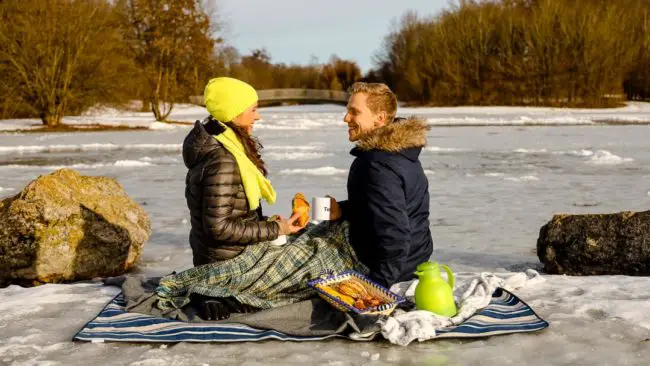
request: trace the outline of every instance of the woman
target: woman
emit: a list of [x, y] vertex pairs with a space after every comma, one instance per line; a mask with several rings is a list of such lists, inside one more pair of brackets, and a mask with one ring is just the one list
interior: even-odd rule
[[206, 108], [211, 115], [202, 122], [198, 121], [185, 139], [183, 146], [183, 156], [185, 164], [189, 170], [186, 179], [186, 197], [191, 216], [190, 244], [192, 248], [195, 268], [164, 277], [156, 291], [159, 298], [157, 305], [161, 310], [182, 309], [189, 304], [189, 311], [197, 311], [203, 320], [218, 320], [228, 318], [231, 312], [250, 312], [259, 309], [284, 305], [309, 298], [314, 294], [306, 285], [307, 281], [316, 277], [324, 270], [341, 271], [353, 268], [363, 272], [367, 269], [359, 264], [347, 239], [347, 224], [312, 226], [297, 236], [291, 236], [283, 247], [276, 247], [268, 244], [280, 235], [291, 235], [303, 229], [298, 223], [298, 213], [287, 220], [282, 218], [268, 219], [262, 215], [260, 200], [264, 199], [271, 204], [275, 202], [276, 193], [266, 176], [267, 170], [260, 154], [260, 145], [252, 135], [253, 125], [260, 117], [257, 108], [257, 92], [249, 85], [236, 79], [221, 77], [209, 81], [204, 94]]
[[253, 125], [260, 117], [257, 108], [257, 93], [250, 85], [235, 79], [223, 77], [211, 80], [206, 87], [204, 96], [206, 107], [211, 115], [202, 122], [198, 121], [183, 143], [183, 158], [188, 171], [186, 179], [186, 198], [191, 216], [190, 244], [193, 251], [193, 261], [196, 266], [234, 258], [244, 250], [245, 246], [275, 239], [280, 235], [292, 234], [303, 228], [295, 225], [297, 218], [269, 220], [262, 215], [260, 199], [264, 199], [271, 204], [275, 202], [276, 194], [270, 183], [266, 178], [267, 170], [260, 154], [260, 145], [252, 135]]

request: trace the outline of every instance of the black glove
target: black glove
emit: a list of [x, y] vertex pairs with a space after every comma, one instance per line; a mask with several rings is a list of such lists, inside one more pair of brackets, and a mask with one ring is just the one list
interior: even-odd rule
[[217, 298], [196, 294], [192, 294], [190, 297], [190, 303], [197, 311], [202, 320], [222, 320], [230, 318], [230, 312], [227, 305], [222, 302], [223, 298]]
[[233, 297], [226, 298], [221, 298], [220, 301], [227, 306], [230, 313], [253, 313], [258, 311], [262, 309], [260, 309], [247, 304], [243, 304], [237, 300]]
[[222, 298], [212, 297], [196, 294], [191, 294], [190, 299], [190, 303], [197, 311], [202, 320], [221, 320], [228, 319], [231, 313], [252, 313], [260, 310], [260, 309], [240, 302], [233, 297]]

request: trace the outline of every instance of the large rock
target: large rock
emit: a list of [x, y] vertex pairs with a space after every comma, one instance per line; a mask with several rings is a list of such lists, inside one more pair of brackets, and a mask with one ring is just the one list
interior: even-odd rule
[[537, 244], [537, 253], [547, 272], [555, 274], [584, 275], [623, 275], [646, 276], [650, 275], [650, 211], [643, 212], [623, 212], [614, 214], [588, 215], [555, 215], [551, 221], [541, 228]]
[[119, 183], [111, 178], [83, 176], [73, 170], [63, 169], [45, 176], [41, 176], [29, 184], [17, 195], [0, 201], [0, 287], [13, 283], [24, 285], [52, 282], [65, 282], [121, 274], [132, 268], [140, 256], [144, 245], [151, 233], [150, 222], [145, 211], [127, 195]]

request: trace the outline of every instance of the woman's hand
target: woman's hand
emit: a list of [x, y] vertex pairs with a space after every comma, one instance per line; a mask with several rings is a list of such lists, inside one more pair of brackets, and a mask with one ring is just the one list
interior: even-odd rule
[[280, 215], [276, 220], [280, 226], [279, 235], [288, 235], [293, 234], [303, 229], [307, 225], [301, 226], [297, 223], [300, 217], [300, 213], [294, 213], [289, 219], [285, 219]]

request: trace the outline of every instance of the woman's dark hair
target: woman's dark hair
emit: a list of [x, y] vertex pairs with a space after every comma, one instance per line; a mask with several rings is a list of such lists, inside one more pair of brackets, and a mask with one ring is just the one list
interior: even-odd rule
[[264, 176], [267, 176], [268, 172], [265, 166], [265, 162], [261, 159], [261, 151], [263, 148], [262, 144], [260, 143], [258, 139], [248, 134], [246, 130], [238, 126], [231, 122], [225, 122], [224, 124], [233, 130], [241, 142], [249, 159], [251, 160]]

